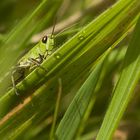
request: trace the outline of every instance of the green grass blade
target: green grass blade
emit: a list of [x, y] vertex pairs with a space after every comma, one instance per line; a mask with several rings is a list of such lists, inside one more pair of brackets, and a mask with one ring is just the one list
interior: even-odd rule
[[[58, 50], [47, 60], [41, 65], [49, 70], [47, 74], [43, 71], [38, 68], [34, 71], [24, 80], [20, 83], [17, 86], [20, 92], [23, 96], [30, 90], [38, 87], [43, 83], [49, 80], [51, 76], [56, 76], [59, 71], [63, 69], [64, 66], [68, 65], [68, 60], [73, 59], [71, 60], [79, 59], [79, 63], [77, 65], [77, 70], [82, 70], [86, 68], [84, 67], [88, 67], [87, 65], [92, 63], [108, 48], [115, 42], [119, 40], [120, 36], [130, 28], [132, 24], [131, 23], [136, 17], [138, 13], [138, 9], [140, 8], [140, 1], [138, 0], [127, 0], [129, 1], [120, 0], [115, 6], [105, 12], [94, 21], [92, 22], [88, 25], [71, 39], [67, 42]], [[15, 94], [14, 90], [12, 89], [0, 99], [0, 112], [1, 117], [8, 112], [8, 110], [15, 106], [16, 104], [20, 102], [18, 97]], [[77, 71], [75, 69], [75, 75]], [[124, 38], [127, 35], [125, 34]], [[71, 61], [69, 61], [70, 65]], [[73, 69], [72, 66], [71, 69]]]
[[[48, 113], [54, 106], [51, 105], [47, 99], [47, 96], [56, 95], [50, 93], [53, 93], [50, 88], [55, 89], [53, 82], [47, 87], [44, 85], [49, 83], [53, 78], [57, 81], [57, 76], [61, 77], [64, 84], [64, 92], [67, 94], [72, 86], [71, 83], [76, 84], [79, 77], [88, 74], [89, 70], [93, 63], [108, 47], [114, 47], [111, 45], [122, 40], [120, 38], [123, 33], [125, 33], [124, 37], [126, 36], [126, 32], [130, 27], [134, 25], [136, 20], [134, 20], [137, 16], [140, 5], [140, 0], [127, 0], [129, 1], [120, 0], [117, 4], [110, 9], [105, 12], [94, 21], [92, 22], [70, 40], [67, 42], [58, 50], [47, 60], [41, 65], [49, 70], [47, 74], [43, 71], [38, 68], [34, 71], [23, 81], [16, 86], [21, 92], [21, 96], [29, 96], [29, 92], [31, 95], [35, 89], [39, 89], [35, 93], [35, 97], [32, 98], [31, 101], [35, 102], [33, 108], [31, 102], [26, 104], [16, 112], [13, 112], [13, 110], [16, 110], [17, 104], [21, 103], [20, 98], [15, 95], [13, 89], [4, 95], [0, 100], [0, 117], [2, 118], [0, 126], [0, 137], [5, 137], [7, 138], [12, 135], [14, 139], [18, 139], [23, 138], [24, 134], [29, 132], [48, 115]], [[20, 129], [19, 133], [15, 137], [13, 133], [15, 133]], [[8, 116], [7, 120], [4, 119]], [[13, 113], [11, 117], [10, 113]], [[31, 130], [27, 132], [27, 129]], [[2, 116], [7, 115], [4, 117]]]
[[59, 88], [56, 102], [55, 109], [53, 117], [53, 121], [50, 133], [50, 140], [54, 140], [54, 137], [56, 126], [57, 117], [59, 113], [60, 104], [62, 92], [62, 81], [59, 77], [58, 81], [59, 85], [58, 90]]
[[64, 116], [59, 125], [55, 135], [56, 139], [61, 140], [71, 140], [73, 139], [75, 134], [76, 134], [76, 130], [77, 130], [79, 125], [83, 118], [92, 96], [94, 93], [94, 91], [100, 75], [103, 63], [105, 56], [109, 53], [107, 52], [104, 57], [100, 60], [96, 66], [87, 79], [81, 87], [77, 93], [69, 107], [66, 112]]
[[140, 43], [139, 39], [140, 35], [140, 17], [134, 31], [134, 34], [132, 39], [130, 43], [127, 51], [126, 54], [123, 66], [123, 69], [118, 83], [114, 91], [114, 95], [106, 114], [102, 125], [97, 136], [97, 140], [108, 140], [112, 138], [113, 133], [117, 127], [122, 116], [133, 94], [134, 89], [139, 79], [140, 73]]
[[[58, 78], [57, 78], [53, 80], [55, 81], [53, 82], [49, 82], [45, 83], [42, 87], [37, 90], [36, 91], [30, 98], [31, 98], [31, 101], [28, 103], [23, 104], [23, 107], [19, 110], [15, 111], [15, 112], [11, 111], [9, 115], [8, 114], [1, 120], [0, 131], [0, 135], [1, 139], [3, 137], [7, 138], [10, 137], [14, 139], [19, 139], [28, 137], [28, 134], [30, 138], [34, 139], [35, 136], [46, 127], [48, 126], [46, 115], [48, 118], [48, 114], [54, 107], [54, 103], [55, 105], [56, 98], [58, 91], [58, 81], [57, 83]], [[116, 56], [118, 56], [119, 58], [117, 59], [120, 59], [120, 54], [122, 59], [122, 52], [124, 55], [124, 50], [123, 52], [119, 50], [120, 51], [115, 51], [115, 55], [113, 60], [110, 60], [109, 58], [109, 62], [112, 61], [111, 65], [110, 62], [108, 65], [110, 65], [113, 67]], [[66, 84], [63, 77], [61, 76], [64, 82], [62, 84], [63, 92], [65, 93], [68, 88]], [[17, 132], [18, 130], [18, 134], [14, 135], [13, 133]], [[42, 122], [42, 121], [43, 117], [45, 119], [45, 123], [44, 121]], [[88, 70], [87, 72], [86, 70], [86, 74], [89, 74]], [[55, 89], [54, 90], [52, 93], [51, 89]], [[71, 84], [69, 82], [70, 87], [69, 88], [71, 88]], [[4, 123], [4, 121], [7, 117], [7, 119]], [[110, 74], [110, 71], [107, 72]], [[55, 84], [56, 82], [56, 86], [54, 86]], [[15, 123], [15, 119], [17, 123]], [[41, 121], [42, 123], [41, 125], [40, 123]], [[121, 60], [116, 60], [119, 61]], [[27, 130], [28, 128], [28, 132]]]
[[[59, 79], [56, 79], [53, 81], [48, 82], [43, 85], [37, 90], [35, 92], [32, 96], [26, 99], [26, 101], [24, 101], [24, 104], [21, 104], [17, 105], [15, 109], [10, 111], [11, 112], [1, 119], [0, 124], [1, 125], [0, 132], [0, 137], [3, 138], [8, 139], [9, 137], [12, 139], [26, 139], [26, 137], [29, 133], [30, 138], [32, 135], [30, 137], [30, 132], [32, 133], [31, 130], [34, 130], [37, 124], [38, 125], [43, 120], [41, 119], [46, 119], [46, 117], [52, 110], [52, 108], [54, 108], [56, 97], [52, 98], [52, 95], [55, 95], [55, 93], [58, 93], [58, 84], [57, 80]], [[43, 121], [43, 125], [47, 126], [49, 124], [44, 124], [44, 122]], [[51, 89], [55, 89], [53, 91], [53, 93]], [[14, 134], [14, 133], [18, 131], [18, 133]], [[30, 131], [27, 131], [27, 129], [30, 130]], [[49, 89], [46, 88], [50, 87], [49, 88]], [[39, 128], [42, 129], [44, 128]], [[48, 138], [49, 140], [49, 137]]]
[[[29, 26], [29, 22], [31, 25], [31, 21], [33, 17], [34, 19], [38, 13], [39, 14], [41, 10], [44, 5], [48, 0], [43, 0], [37, 8], [35, 8], [35, 9], [32, 13], [28, 15], [22, 20], [21, 21], [8, 35], [5, 40], [3, 45], [1, 46], [0, 51], [0, 64], [5, 66], [0, 69], [0, 77], [1, 77], [5, 74], [19, 56], [19, 50], [23, 50], [24, 49], [20, 49], [23, 48], [23, 45], [32, 32], [31, 30], [35, 29], [33, 28], [32, 27], [30, 31], [29, 28], [32, 26]], [[24, 29], [25, 30], [27, 29], [29, 30], [26, 35], [24, 34], [23, 33]], [[12, 56], [17, 56], [15, 57], [14, 58], [14, 60], [13, 58], [11, 62], [11, 60]], [[13, 49], [11, 49], [11, 44], [12, 46]], [[8, 63], [10, 60], [10, 64]], [[22, 35], [22, 40], [21, 38]], [[12, 62], [13, 60], [13, 63]], [[8, 64], [5, 64], [6, 63]]]

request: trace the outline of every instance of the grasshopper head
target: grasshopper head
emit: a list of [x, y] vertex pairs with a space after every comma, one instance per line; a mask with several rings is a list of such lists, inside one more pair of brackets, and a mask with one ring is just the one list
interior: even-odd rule
[[54, 47], [54, 35], [47, 35], [49, 36], [44, 36], [42, 39], [42, 43], [46, 44], [46, 50], [48, 51], [52, 51]]

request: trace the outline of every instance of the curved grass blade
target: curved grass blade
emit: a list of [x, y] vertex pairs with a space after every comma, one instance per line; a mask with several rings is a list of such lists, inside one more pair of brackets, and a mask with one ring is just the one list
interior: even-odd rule
[[[50, 113], [54, 107], [56, 95], [58, 91], [55, 91], [55, 89], [57, 90], [59, 85], [57, 83], [57, 86], [54, 86], [58, 79], [57, 77], [56, 79], [52, 80], [55, 82], [48, 82], [41, 87], [32, 95], [30, 101], [29, 99], [29, 103], [26, 103], [26, 102], [29, 98], [26, 99], [26, 101], [24, 101], [23, 107], [20, 108], [20, 110], [16, 111], [12, 114], [12, 110], [11, 113], [11, 115], [8, 115], [8, 114], [1, 120], [0, 129], [0, 138], [5, 137], [5, 138], [9, 137], [17, 139], [17, 140], [22, 138], [29, 137], [33, 139], [35, 136], [39, 135], [40, 131], [42, 131], [49, 125], [47, 119], [49, 111]], [[113, 61], [109, 59], [109, 62], [112, 61], [111, 65], [110, 62], [108, 65], [110, 65], [113, 67], [114, 63], [114, 58], [116, 61], [116, 56], [119, 57], [117, 61], [117, 62], [120, 61], [120, 56], [122, 60], [122, 56], [124, 53], [124, 49], [120, 51], [120, 48], [118, 52], [115, 51], [114, 57]], [[64, 80], [63, 85], [63, 92], [66, 92], [66, 89], [68, 92], [68, 86], [66, 82], [65, 84], [65, 80], [62, 76], [58, 75]], [[90, 73], [88, 72], [89, 68], [87, 69], [86, 67], [86, 71], [84, 74]], [[8, 119], [4, 122], [1, 121], [7, 118]], [[18, 131], [18, 134], [16, 135], [13, 134], [16, 132]], [[69, 84], [69, 88], [71, 88], [71, 84]], [[98, 84], [100, 84], [100, 78]], [[108, 71], [109, 74], [112, 72]], [[81, 81], [81, 77], [79, 77], [80, 79]], [[15, 119], [17, 123], [15, 123]], [[46, 129], [45, 132], [46, 133], [47, 133]], [[51, 90], [54, 89], [54, 91]], [[42, 124], [39, 123], [42, 122]], [[20, 130], [20, 131], [17, 130], [21, 129]], [[83, 78], [83, 73], [82, 76]], [[28, 128], [28, 133], [27, 131]], [[26, 132], [26, 136], [25, 134]]]
[[[137, 18], [138, 11], [140, 7], [140, 1], [138, 0], [127, 0], [129, 1], [120, 0], [115, 6], [105, 12], [94, 21], [92, 22], [88, 25], [71, 39], [67, 42], [43, 63], [42, 66], [48, 69], [48, 73], [47, 74], [43, 71], [38, 68], [34, 71], [20, 83], [17, 86], [17, 87], [22, 95], [26, 95], [28, 91], [32, 89], [37, 88], [42, 84], [47, 81], [51, 78], [57, 75], [60, 70], [62, 71], [63, 67], [71, 63], [72, 62], [68, 60], [75, 58], [78, 55], [76, 65], [79, 60], [79, 63], [77, 69], [82, 70], [90, 64], [94, 62], [101, 54], [115, 42], [117, 42], [120, 37], [124, 32], [125, 34], [123, 37], [123, 39], [126, 35], [126, 31], [132, 26], [132, 21], [136, 18]], [[5, 115], [10, 109], [20, 102], [19, 97], [16, 96], [14, 90], [12, 89], [0, 99], [0, 111], [1, 117]], [[75, 72], [77, 72], [76, 69]], [[133, 24], [135, 23], [134, 21]]]
[[53, 121], [50, 133], [50, 140], [54, 140], [55, 128], [56, 130], [55, 126], [56, 128], [56, 123], [59, 112], [61, 98], [62, 90], [62, 81], [59, 77], [58, 81], [59, 85], [58, 90], [59, 88], [58, 93], [56, 103], [54, 114], [53, 119]]
[[87, 79], [78, 91], [76, 95], [71, 103], [64, 116], [59, 125], [55, 136], [57, 140], [71, 140], [73, 139], [75, 135], [79, 125], [83, 118], [92, 96], [93, 96], [96, 85], [100, 76], [101, 71], [104, 60], [109, 51], [108, 50], [101, 60], [99, 60], [99, 61], [92, 72], [91, 73]]
[[114, 95], [106, 114], [104, 120], [97, 136], [97, 140], [108, 140], [112, 138], [113, 133], [117, 127], [122, 116], [133, 94], [134, 89], [139, 79], [140, 73], [140, 43], [139, 39], [140, 35], [140, 17], [139, 19], [136, 26], [136, 27], [134, 31], [134, 34], [130, 43], [127, 51], [126, 54], [123, 66], [123, 69], [118, 83], [114, 91]]
[[[32, 12], [33, 13], [28, 15], [18, 24], [20, 25], [18, 25], [9, 33], [5, 39], [4, 44], [3, 43], [0, 49], [0, 64], [4, 66], [3, 68], [0, 69], [0, 77], [2, 77], [12, 65], [13, 63], [14, 65], [15, 60], [19, 57], [17, 52], [20, 50], [22, 49], [20, 48], [24, 46], [23, 45], [32, 32], [32, 30], [35, 28], [31, 28], [30, 32], [28, 31], [26, 35], [25, 34], [24, 36], [22, 31], [28, 29], [28, 26], [30, 29], [29, 22], [31, 25], [32, 18], [35, 18], [37, 14], [39, 14], [41, 10], [44, 5], [45, 3], [46, 5], [47, 0], [43, 0], [37, 8], [34, 8], [36, 9]], [[12, 59], [13, 61], [13, 62], [12, 64], [10, 60], [10, 66], [9, 63], [8, 64], [10, 58], [11, 61], [12, 56], [18, 56], [14, 58], [16, 59]], [[5, 62], [7, 62], [7, 66], [5, 63]], [[21, 38], [22, 35], [22, 40]], [[12, 45], [12, 50], [11, 48]], [[19, 46], [21, 47], [16, 47]], [[8, 55], [9, 57], [6, 56]], [[4, 62], [4, 65], [3, 64]]]
[[[34, 128], [41, 123], [43, 119], [47, 119], [48, 116], [54, 107], [55, 103], [55, 99], [52, 99], [52, 95], [53, 95], [56, 93], [58, 93], [58, 83], [57, 81], [58, 79], [53, 80], [48, 82], [43, 85], [37, 90], [35, 92], [31, 97], [26, 98], [23, 104], [20, 104], [18, 105], [5, 116], [0, 122], [0, 137], [3, 138], [8, 139], [10, 136], [10, 139], [26, 139], [26, 137], [31, 137], [33, 136], [29, 133], [33, 133], [30, 131], [35, 129]], [[43, 125], [47, 125], [49, 124], [44, 124], [43, 122]], [[28, 132], [27, 130], [28, 128]]]

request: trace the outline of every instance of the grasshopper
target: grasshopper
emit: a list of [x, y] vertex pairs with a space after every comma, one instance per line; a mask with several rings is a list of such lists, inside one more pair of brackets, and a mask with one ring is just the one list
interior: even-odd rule
[[45, 59], [50, 55], [51, 55], [54, 50], [54, 36], [53, 34], [54, 30], [54, 26], [53, 29], [52, 34], [48, 35], [43, 37], [42, 40], [41, 39], [37, 45], [36, 45], [27, 53], [20, 59], [17, 65], [13, 68], [11, 78], [12, 82], [16, 95], [19, 95], [18, 91], [17, 93], [16, 82], [17, 82], [34, 69], [38, 66], [39, 67], [45, 71], [47, 72], [47, 70], [43, 67], [40, 65], [44, 60]]
[[43, 60], [47, 58], [48, 55], [51, 55], [54, 48], [54, 36], [52, 35], [47, 35], [49, 36], [44, 36], [40, 42], [39, 40], [39, 43], [34, 47], [26, 54], [19, 60], [18, 65], [19, 68], [28, 68], [32, 69], [35, 67], [33, 66], [38, 66], [42, 67], [40, 65], [43, 61]]

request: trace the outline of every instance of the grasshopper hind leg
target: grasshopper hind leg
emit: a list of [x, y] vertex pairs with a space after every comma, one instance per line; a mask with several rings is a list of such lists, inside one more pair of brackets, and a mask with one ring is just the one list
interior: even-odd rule
[[16, 85], [14, 77], [14, 72], [12, 72], [11, 77], [13, 87], [16, 95], [19, 96], [19, 95]]
[[24, 78], [25, 70], [19, 67], [17, 67], [13, 69], [11, 73], [11, 77], [12, 85], [14, 89], [16, 95], [19, 96], [20, 94], [18, 92], [18, 88], [17, 90], [16, 84], [22, 80]]

